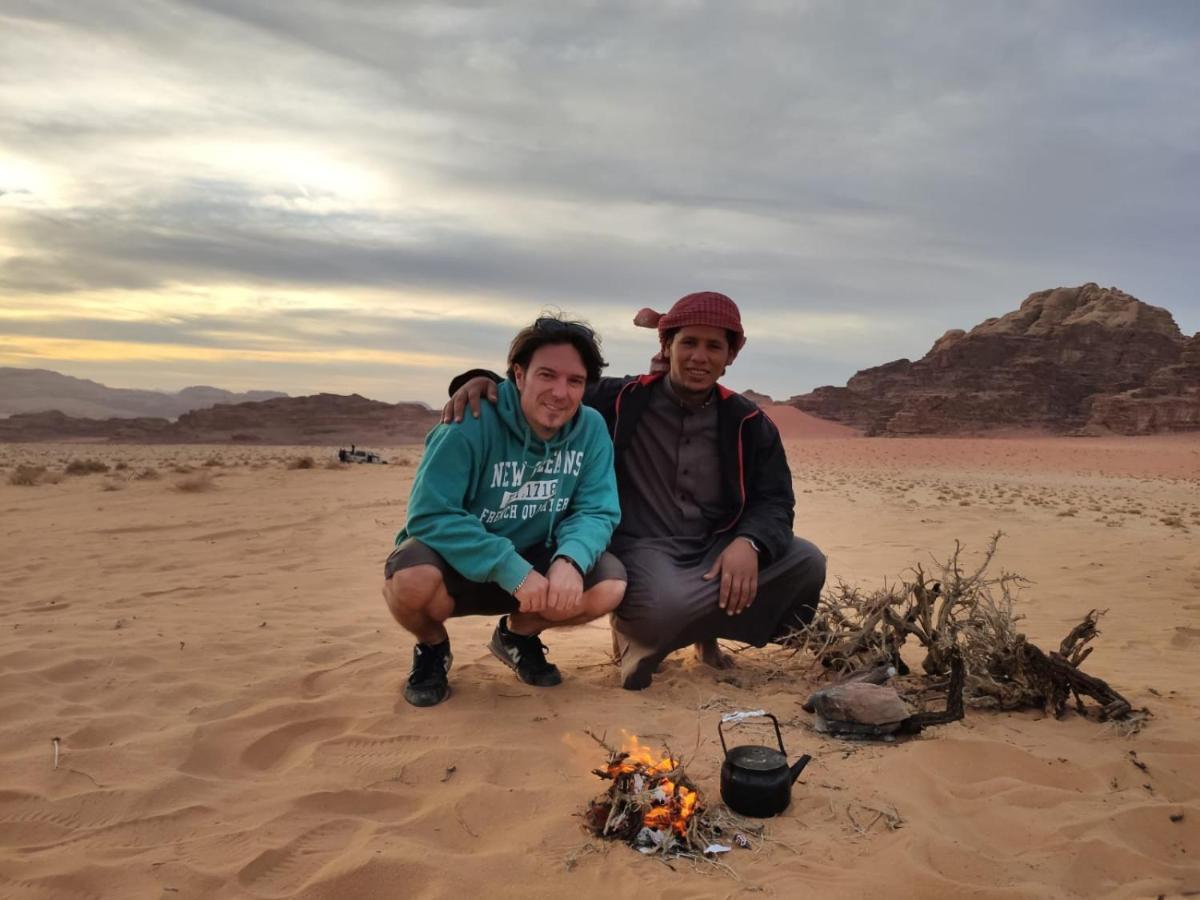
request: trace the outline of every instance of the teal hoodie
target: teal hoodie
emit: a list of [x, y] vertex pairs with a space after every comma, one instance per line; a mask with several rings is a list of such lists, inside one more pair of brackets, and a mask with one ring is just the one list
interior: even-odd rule
[[555, 555], [568, 557], [587, 573], [607, 546], [620, 517], [611, 440], [601, 414], [585, 406], [547, 442], [536, 437], [527, 424], [514, 383], [500, 382], [498, 403], [481, 403], [479, 419], [467, 415], [460, 424], [439, 424], [429, 433], [410, 496], [406, 526], [397, 535], [396, 544], [411, 536], [438, 552], [447, 563], [472, 582], [494, 582], [511, 594], [532, 568], [518, 552], [541, 544], [555, 547]]

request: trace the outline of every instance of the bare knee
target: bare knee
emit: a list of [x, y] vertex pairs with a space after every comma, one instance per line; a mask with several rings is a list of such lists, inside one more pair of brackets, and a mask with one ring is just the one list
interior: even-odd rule
[[608, 579], [600, 582], [584, 593], [583, 598], [584, 613], [592, 618], [598, 618], [615, 611], [620, 604], [625, 594], [626, 582], [614, 579]]
[[383, 591], [384, 599], [392, 613], [397, 616], [412, 612], [427, 611], [444, 591], [444, 584], [441, 572], [435, 565], [417, 565], [397, 571], [383, 583]]

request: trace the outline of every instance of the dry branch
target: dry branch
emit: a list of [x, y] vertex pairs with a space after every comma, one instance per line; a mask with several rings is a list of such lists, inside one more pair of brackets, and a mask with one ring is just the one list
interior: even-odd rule
[[1061, 717], [1072, 695], [1079, 713], [1086, 713], [1084, 698], [1091, 698], [1099, 706], [1099, 718], [1139, 723], [1150, 714], [1145, 710], [1134, 712], [1130, 703], [1104, 681], [1079, 670], [1094, 648], [1088, 645], [1099, 635], [1097, 624], [1101, 613], [1093, 609], [1062, 641], [1057, 651], [1043, 652], [1016, 629], [1021, 617], [1013, 613], [1013, 598], [1028, 581], [1015, 573], [988, 574], [1001, 536], [999, 532], [992, 536], [978, 565], [967, 569], [961, 560], [963, 548], [958, 541], [946, 562], [935, 561], [930, 573], [917, 563], [907, 578], [870, 593], [840, 582], [823, 595], [811, 624], [791, 634], [786, 642], [796, 651], [807, 650], [825, 667], [846, 675], [885, 665], [894, 665], [900, 674], [908, 674], [900, 653], [911, 635], [925, 651], [921, 666], [926, 684], [944, 682], [958, 656], [964, 667], [963, 697], [969, 706], [1005, 709], [1044, 708]]

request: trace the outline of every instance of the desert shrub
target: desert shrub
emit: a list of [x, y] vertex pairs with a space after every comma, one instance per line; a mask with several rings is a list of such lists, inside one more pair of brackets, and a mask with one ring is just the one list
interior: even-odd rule
[[202, 465], [205, 467], [223, 467], [225, 464], [223, 460], [219, 457], [213, 456], [206, 459]]
[[124, 471], [129, 468], [128, 464], [123, 460], [117, 462], [113, 468], [117, 471]]
[[142, 470], [138, 474], [134, 476], [136, 480], [158, 480], [160, 475], [156, 468], [151, 467]]
[[177, 481], [174, 486], [176, 490], [189, 493], [202, 492], [208, 491], [213, 489], [217, 486], [211, 476], [207, 473], [202, 473], [197, 475]]
[[315, 467], [315, 461], [312, 456], [295, 457], [287, 463], [287, 468], [291, 470], [304, 469], [311, 469]]
[[101, 491], [110, 492], [122, 490], [125, 486], [123, 482], [116, 480], [105, 480], [101, 486]]
[[195, 470], [192, 466], [184, 464], [177, 464], [173, 466], [173, 471], [178, 474], [189, 474]]
[[66, 474], [82, 476], [97, 473], [105, 473], [109, 471], [109, 466], [101, 461], [88, 458], [90, 459], [72, 459], [66, 466], [64, 470]]
[[8, 484], [16, 486], [33, 486], [37, 485], [46, 473], [46, 469], [42, 466], [22, 465], [18, 465], [14, 471], [8, 476]]

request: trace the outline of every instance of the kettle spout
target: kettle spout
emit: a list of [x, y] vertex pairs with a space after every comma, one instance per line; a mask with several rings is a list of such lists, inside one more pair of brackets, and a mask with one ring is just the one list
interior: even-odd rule
[[796, 781], [801, 773], [812, 758], [809, 754], [804, 754], [790, 767], [791, 779], [793, 783]]
[[800, 759], [792, 763], [792, 782], [796, 781], [804, 770], [805, 766], [812, 762], [812, 757], [805, 753]]

